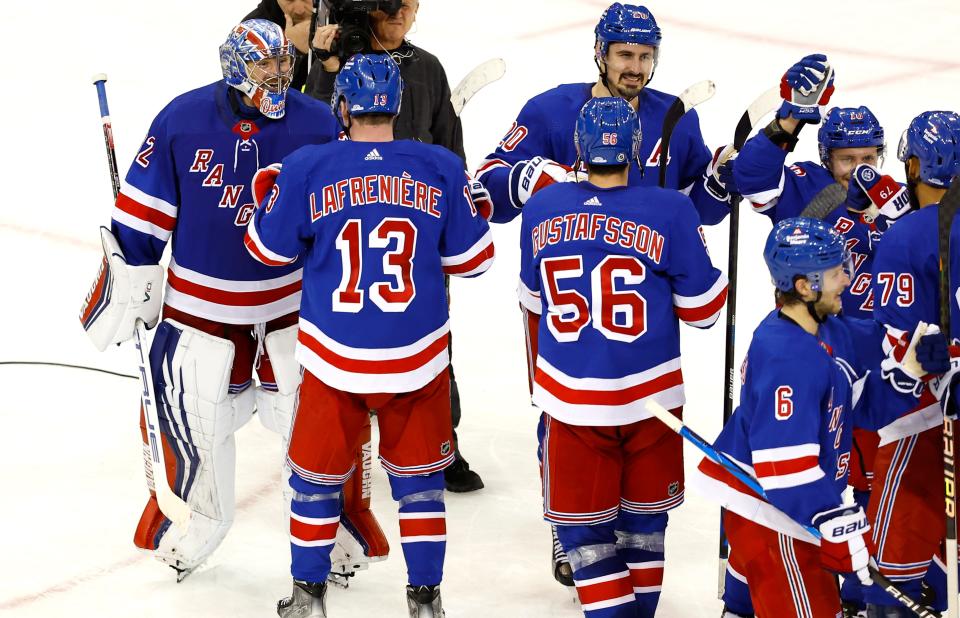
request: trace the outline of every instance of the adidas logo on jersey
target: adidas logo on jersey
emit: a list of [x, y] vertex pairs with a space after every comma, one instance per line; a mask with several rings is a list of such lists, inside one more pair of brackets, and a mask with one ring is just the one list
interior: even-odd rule
[[365, 159], [366, 161], [377, 160], [383, 160], [382, 156], [381, 156], [376, 148], [375, 148], [366, 155]]
[[584, 202], [583, 205], [590, 206], [602, 206], [602, 205], [600, 201], [597, 196], [594, 196]]

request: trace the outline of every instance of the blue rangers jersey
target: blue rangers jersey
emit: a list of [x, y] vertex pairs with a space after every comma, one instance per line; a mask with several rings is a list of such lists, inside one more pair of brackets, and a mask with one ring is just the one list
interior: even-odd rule
[[631, 187], [599, 188], [587, 182], [554, 184], [535, 194], [523, 209], [521, 231], [520, 301], [530, 312], [541, 315], [532, 401], [553, 417], [570, 424], [603, 426], [624, 425], [651, 417], [644, 405], [649, 398], [672, 410], [685, 403], [680, 357], [679, 320], [703, 329], [716, 322], [727, 297], [727, 278], [711, 264], [696, 211], [689, 198], [671, 189]]
[[[509, 175], [511, 167], [519, 161], [542, 156], [569, 167], [575, 165], [577, 154], [573, 139], [576, 121], [580, 109], [592, 96], [593, 83], [563, 84], [528, 101], [513, 124], [496, 149], [480, 164], [476, 176], [489, 190], [494, 207], [491, 221], [501, 223], [514, 219], [521, 212], [512, 203], [509, 193]], [[704, 224], [711, 225], [720, 222], [729, 212], [729, 203], [715, 198], [705, 189], [703, 176], [712, 157], [703, 139], [696, 110], [690, 110], [678, 123], [671, 138], [666, 183], [667, 188], [681, 190], [691, 196]], [[658, 186], [663, 118], [676, 97], [645, 87], [639, 94], [638, 118], [643, 132], [640, 158], [645, 167], [645, 173], [635, 166], [630, 167], [629, 185]]]
[[[913, 332], [921, 321], [931, 324], [939, 323], [939, 304], [938, 205], [931, 205], [902, 217], [885, 235], [873, 264], [873, 290], [875, 301], [874, 318], [887, 329], [886, 348], [890, 347], [900, 338]], [[942, 416], [939, 404], [930, 390], [925, 387], [914, 395], [897, 392], [890, 386], [883, 406], [871, 410], [871, 424], [879, 432], [881, 445], [886, 444], [940, 425]], [[957, 278], [960, 271], [960, 253], [951, 250], [951, 289], [957, 290]], [[953, 301], [951, 308], [952, 337], [958, 336], [958, 305]], [[960, 232], [955, 218], [950, 237], [951, 247], [960, 246]]]
[[[775, 224], [784, 219], [799, 216], [807, 205], [821, 190], [835, 182], [831, 173], [820, 164], [808, 161], [785, 165], [786, 151], [773, 144], [768, 137], [761, 132], [746, 142], [736, 160], [734, 172], [738, 187], [755, 212], [763, 213]], [[867, 319], [871, 317], [874, 304], [871, 269], [874, 252], [884, 232], [892, 224], [882, 215], [869, 222], [862, 214], [850, 211], [841, 206], [822, 218], [845, 236], [854, 266], [854, 274], [851, 285], [842, 295], [843, 312], [847, 316]]]
[[301, 260], [304, 269], [300, 327], [296, 356], [301, 365], [325, 383], [342, 391], [358, 393], [398, 393], [416, 390], [447, 369], [449, 320], [444, 274], [471, 277], [486, 271], [493, 262], [494, 249], [488, 225], [471, 201], [461, 159], [443, 147], [405, 140], [389, 142], [341, 142], [303, 148], [285, 159], [278, 180], [248, 226], [246, 242], [250, 252], [265, 264], [280, 267]]
[[131, 265], [158, 264], [168, 239], [173, 241], [164, 302], [174, 308], [215, 322], [255, 325], [297, 311], [300, 301], [300, 264], [291, 264], [281, 269], [270, 269], [251, 258], [243, 246], [245, 228], [255, 209], [251, 183], [258, 168], [280, 160], [303, 145], [323, 143], [337, 138], [337, 125], [329, 106], [293, 91], [288, 92], [285, 117], [272, 121], [240, 102], [239, 93], [220, 81], [176, 97], [155, 119], [122, 185], [112, 216], [112, 230]]
[[775, 310], [763, 320], [754, 333], [741, 373], [742, 383], [740, 404], [713, 444], [757, 480], [767, 496], [765, 501], [715, 462], [704, 458], [689, 482], [707, 495], [716, 497], [725, 507], [750, 520], [796, 538], [817, 543], [799, 524], [810, 524], [816, 514], [841, 505], [851, 463], [852, 423], [864, 404], [861, 395], [868, 380], [875, 380], [881, 356], [882, 328], [873, 321], [834, 316], [821, 323], [817, 337], [808, 333], [790, 318]]

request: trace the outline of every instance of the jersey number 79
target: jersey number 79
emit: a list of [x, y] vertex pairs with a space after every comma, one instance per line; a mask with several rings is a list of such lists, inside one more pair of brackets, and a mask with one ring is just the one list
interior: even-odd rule
[[573, 342], [579, 339], [581, 331], [592, 321], [593, 327], [608, 339], [625, 342], [633, 342], [646, 332], [646, 299], [636, 290], [617, 290], [618, 282], [637, 286], [645, 280], [646, 267], [638, 258], [630, 256], [607, 256], [590, 273], [590, 300], [573, 289], [561, 289], [563, 279], [579, 278], [583, 276], [583, 259], [581, 255], [545, 258], [541, 263], [541, 277], [548, 304], [547, 326], [558, 342]]

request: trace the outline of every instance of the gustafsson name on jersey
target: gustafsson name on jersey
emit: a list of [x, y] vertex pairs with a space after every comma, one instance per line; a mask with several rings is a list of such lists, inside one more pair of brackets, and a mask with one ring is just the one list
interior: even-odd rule
[[658, 232], [645, 225], [611, 216], [597, 213], [571, 213], [544, 220], [532, 229], [532, 243], [535, 256], [548, 245], [555, 245], [561, 242], [580, 241], [595, 241], [602, 230], [601, 240], [608, 244], [634, 250], [659, 264], [663, 253], [664, 237]]
[[401, 176], [373, 175], [351, 177], [323, 187], [321, 191], [322, 204], [318, 204], [315, 192], [309, 195], [312, 221], [339, 212], [345, 207], [353, 207], [378, 204], [399, 206], [416, 210], [437, 218], [442, 217], [437, 205], [444, 194], [441, 190], [426, 183], [414, 179], [405, 171]]

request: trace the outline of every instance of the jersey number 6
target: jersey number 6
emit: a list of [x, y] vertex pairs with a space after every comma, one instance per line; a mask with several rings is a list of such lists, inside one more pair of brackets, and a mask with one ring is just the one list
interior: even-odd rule
[[623, 256], [607, 256], [590, 273], [590, 301], [574, 289], [564, 290], [559, 287], [562, 279], [579, 278], [583, 275], [583, 258], [579, 255], [543, 259], [541, 263], [541, 277], [549, 304], [547, 322], [549, 329], [558, 342], [571, 342], [579, 340], [581, 331], [593, 320], [593, 327], [609, 339], [628, 343], [636, 340], [646, 332], [646, 299], [636, 290], [617, 290], [617, 284], [621, 281], [627, 285], [638, 285], [645, 280], [645, 266], [637, 257]]
[[[392, 240], [396, 239], [396, 249], [384, 253], [382, 262], [384, 273], [395, 279], [390, 283], [378, 282], [371, 285], [369, 291], [370, 299], [384, 312], [404, 312], [415, 297], [415, 288], [412, 275], [413, 261], [416, 249], [417, 229], [407, 218], [385, 218], [369, 233], [368, 246], [377, 249], [386, 249]], [[332, 292], [332, 306], [334, 311], [352, 313], [357, 313], [363, 308], [365, 292], [359, 287], [363, 266], [364, 248], [362, 244], [362, 225], [360, 220], [349, 220], [338, 234], [335, 245], [340, 254], [343, 271], [340, 285]]]

